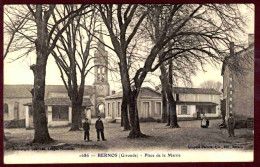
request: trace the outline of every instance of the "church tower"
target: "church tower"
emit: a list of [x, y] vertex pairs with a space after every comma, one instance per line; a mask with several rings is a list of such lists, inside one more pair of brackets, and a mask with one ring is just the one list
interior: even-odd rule
[[96, 90], [96, 97], [104, 97], [109, 95], [110, 87], [109, 88], [108, 77], [108, 68], [107, 70], [108, 64], [108, 53], [105, 49], [103, 36], [102, 33], [102, 27], [101, 27], [98, 44], [97, 49], [94, 54], [94, 69], [95, 79], [93, 85], [95, 86]]

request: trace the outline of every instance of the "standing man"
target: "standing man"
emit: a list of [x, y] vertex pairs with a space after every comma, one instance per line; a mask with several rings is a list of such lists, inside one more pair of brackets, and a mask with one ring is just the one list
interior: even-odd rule
[[101, 116], [98, 116], [98, 120], [96, 122], [95, 126], [97, 133], [97, 141], [100, 141], [100, 132], [101, 134], [102, 140], [105, 141], [107, 140], [104, 138], [104, 127], [103, 123], [101, 119]]
[[229, 115], [229, 117], [227, 121], [228, 129], [229, 137], [233, 136], [234, 137], [235, 137], [234, 132], [235, 120], [231, 112]]
[[87, 137], [87, 141], [91, 141], [89, 138], [89, 133], [90, 127], [88, 122], [88, 118], [85, 118], [85, 122], [83, 123], [84, 135], [84, 140], [85, 142]]

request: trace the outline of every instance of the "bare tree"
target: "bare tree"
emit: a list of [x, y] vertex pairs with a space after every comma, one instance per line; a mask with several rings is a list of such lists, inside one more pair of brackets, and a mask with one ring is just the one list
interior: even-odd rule
[[216, 89], [214, 90], [220, 91], [221, 87], [222, 87], [222, 83], [220, 81], [208, 80], [206, 81], [205, 81], [202, 83], [200, 85], [201, 88]]
[[[205, 63], [219, 63], [223, 61], [225, 56], [229, 49], [229, 44], [231, 40], [235, 40], [236, 33], [243, 32], [244, 19], [240, 14], [238, 6], [234, 5], [200, 4], [175, 4], [179, 6], [176, 11], [171, 10], [171, 5], [153, 5], [148, 16], [149, 22], [148, 26], [146, 25], [147, 34], [149, 34], [151, 39], [154, 43], [161, 37], [160, 35], [165, 33], [167, 38], [171, 40], [163, 50], [158, 54], [160, 58], [158, 63], [155, 67], [160, 64], [162, 75], [161, 74], [162, 85], [167, 89], [169, 100], [171, 104], [169, 107], [171, 118], [171, 123], [170, 127], [178, 127], [177, 121], [175, 100], [172, 96], [171, 80], [172, 75], [167, 79], [166, 69], [163, 62], [167, 59], [173, 59], [173, 62], [180, 60], [185, 63], [178, 66], [177, 71], [188, 67], [194, 74], [194, 70], [199, 66], [195, 65], [198, 64], [203, 68]], [[185, 74], [189, 74], [189, 71], [181, 71]], [[172, 18], [171, 22], [168, 22], [168, 18]], [[167, 31], [166, 25], [167, 26], [171, 28]], [[239, 46], [243, 48], [243, 45]], [[171, 66], [169, 66], [171, 72]]]
[[[149, 34], [153, 43], [148, 54], [143, 60], [144, 64], [142, 68], [137, 68], [133, 81], [133, 85], [131, 85], [128, 71], [121, 71], [122, 84], [124, 93], [129, 97], [128, 103], [129, 107], [131, 130], [129, 137], [139, 137], [143, 136], [140, 130], [136, 100], [143, 82], [148, 73], [156, 70], [164, 62], [170, 59], [176, 60], [177, 58], [186, 59], [187, 64], [192, 65], [196, 63], [200, 64], [202, 68], [205, 63], [212, 63], [224, 61], [224, 56], [229, 50], [229, 44], [231, 40], [239, 40], [236, 35], [242, 32], [245, 21], [239, 10], [239, 6], [231, 4], [173, 4], [159, 5], [149, 5], [141, 6], [142, 12], [138, 13], [137, 6], [130, 5], [123, 9], [120, 4], [113, 9], [113, 5], [100, 6], [100, 11], [104, 22], [110, 34], [111, 40], [115, 48], [117, 54], [120, 58], [120, 64], [122, 68], [127, 67], [126, 51], [129, 44], [140, 28], [147, 15], [150, 19], [145, 23], [150, 23], [145, 32], [143, 28], [141, 32]], [[170, 111], [172, 119], [172, 123], [171, 127], [178, 127], [175, 100], [171, 99], [172, 103]], [[132, 25], [131, 33], [126, 33], [129, 23], [134, 20], [136, 20]], [[113, 26], [114, 20], [118, 20], [119, 29]], [[161, 57], [157, 64], [153, 64], [158, 57]], [[113, 32], [118, 32], [118, 36]], [[168, 84], [170, 89], [172, 84]], [[168, 91], [170, 96], [172, 91]], [[244, 47], [241, 43], [240, 47]], [[134, 15], [135, 12], [139, 14]], [[133, 19], [135, 15], [137, 18]]]
[[[99, 10], [102, 18], [108, 30], [112, 43], [114, 47], [114, 50], [119, 58], [120, 62], [119, 63], [121, 79], [123, 91], [122, 111], [124, 116], [126, 117], [127, 109], [129, 110], [130, 118], [131, 131], [130, 132], [129, 137], [134, 137], [132, 138], [143, 136], [140, 130], [138, 114], [136, 104], [136, 100], [138, 93], [136, 89], [134, 90], [131, 89], [131, 84], [129, 76], [129, 72], [127, 67], [129, 66], [127, 62], [127, 50], [129, 45], [136, 33], [140, 25], [146, 16], [148, 12], [141, 13], [140, 17], [137, 20], [137, 24], [133, 25], [132, 32], [127, 36], [127, 29], [132, 21], [137, 10], [138, 6], [137, 4], [124, 5], [118, 4], [120, 5], [114, 5], [110, 4], [108, 5], [99, 5]], [[118, 23], [118, 27], [113, 23]], [[128, 119], [124, 119], [124, 121]]]
[[[60, 37], [57, 45], [55, 50], [53, 50], [52, 54], [54, 57], [60, 71], [62, 80], [67, 90], [72, 106], [72, 118], [71, 131], [80, 130], [82, 106], [83, 100], [85, 84], [85, 80], [87, 75], [94, 66], [90, 66], [90, 62], [94, 57], [90, 55], [90, 50], [94, 48], [93, 44], [93, 35], [95, 35], [96, 23], [96, 16], [95, 11], [93, 7], [89, 8], [90, 9], [82, 10], [79, 14], [79, 16], [74, 18], [66, 29], [64, 33]], [[65, 11], [57, 11], [62, 19], [66, 13], [69, 13], [78, 8], [78, 5], [70, 5], [63, 9]], [[67, 22], [63, 22], [62, 25], [65, 26]], [[56, 17], [53, 22], [57, 23]], [[78, 85], [78, 80], [80, 82]]]
[[[51, 5], [39, 4], [37, 5], [30, 5], [12, 6], [12, 14], [17, 18], [22, 18], [26, 17], [30, 21], [26, 21], [22, 28], [20, 27], [16, 34], [18, 35], [18, 40], [14, 40], [16, 45], [13, 47], [17, 50], [23, 49], [26, 50], [24, 54], [19, 55], [17, 59], [32, 52], [32, 51], [36, 49], [36, 64], [31, 66], [31, 68], [34, 74], [33, 105], [33, 116], [35, 133], [33, 143], [48, 143], [54, 140], [50, 136], [48, 131], [47, 124], [44, 99], [45, 95], [45, 81], [47, 60], [50, 53], [52, 52], [56, 45], [57, 40], [67, 27], [72, 20], [80, 11], [84, 9], [88, 5], [81, 5], [80, 8], [69, 13], [64, 17], [59, 20], [53, 25], [53, 16], [55, 15], [55, 11], [56, 5]], [[62, 21], [67, 21], [67, 24], [59, 30], [57, 29]]]

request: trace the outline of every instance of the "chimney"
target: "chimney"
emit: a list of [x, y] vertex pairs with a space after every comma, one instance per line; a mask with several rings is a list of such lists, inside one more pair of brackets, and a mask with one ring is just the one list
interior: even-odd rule
[[230, 42], [230, 56], [233, 57], [234, 55], [234, 42]]
[[248, 34], [248, 46], [252, 45], [253, 43], [254, 45], [254, 34]]
[[111, 93], [112, 95], [116, 93], [115, 92], [113, 89]]

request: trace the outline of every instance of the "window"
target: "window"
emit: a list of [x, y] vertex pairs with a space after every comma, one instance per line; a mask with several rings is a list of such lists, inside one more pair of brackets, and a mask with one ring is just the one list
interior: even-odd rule
[[17, 120], [19, 119], [19, 102], [15, 102], [14, 105], [14, 119]]
[[181, 115], [188, 115], [188, 113], [187, 106], [181, 106]]
[[156, 102], [156, 106], [155, 115], [161, 115], [161, 109], [162, 105], [161, 107], [161, 102]]
[[187, 115], [188, 114], [187, 110], [187, 106], [181, 106], [181, 114], [183, 115]]
[[121, 105], [119, 101], [118, 103], [118, 117], [122, 116], [121, 115]]
[[4, 106], [4, 114], [8, 114], [9, 112], [8, 104], [5, 103]]
[[63, 121], [68, 120], [68, 111], [69, 107], [67, 106], [52, 106], [52, 119], [55, 121]]
[[113, 102], [112, 105], [112, 111], [111, 113], [114, 117], [115, 111], [115, 102]]
[[232, 90], [230, 90], [230, 94], [232, 94]]
[[232, 108], [232, 104], [230, 104], [230, 108]]
[[214, 107], [208, 106], [206, 110], [207, 112], [206, 113], [212, 114], [216, 114], [216, 107]]
[[143, 102], [143, 106], [144, 114], [147, 118], [148, 117], [150, 116], [150, 106], [149, 102]]

